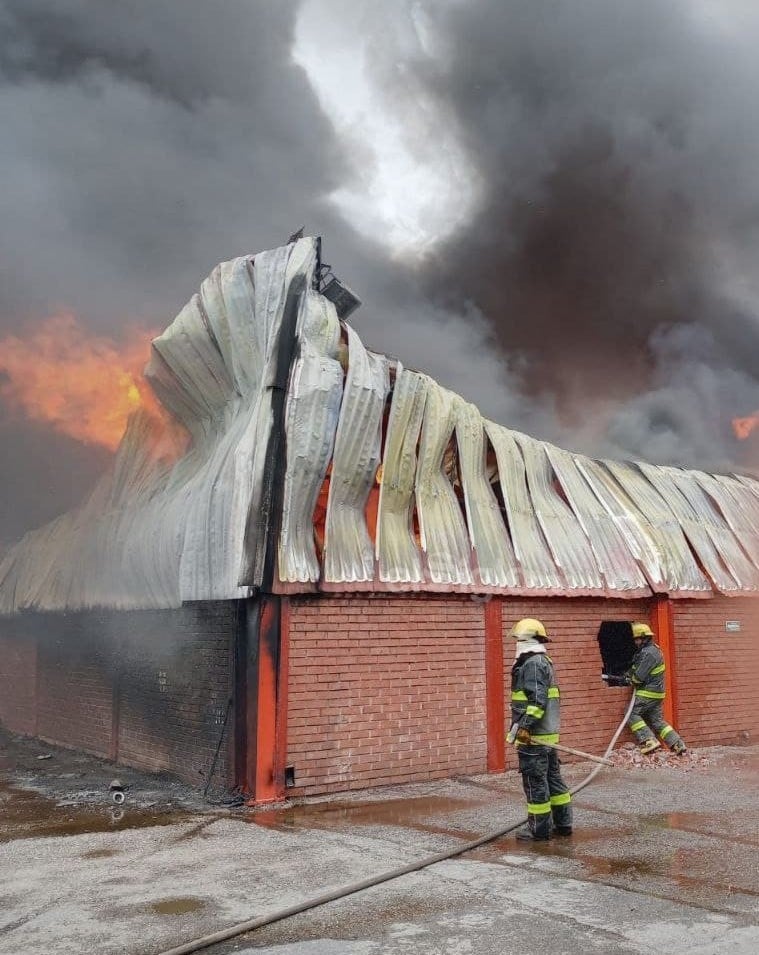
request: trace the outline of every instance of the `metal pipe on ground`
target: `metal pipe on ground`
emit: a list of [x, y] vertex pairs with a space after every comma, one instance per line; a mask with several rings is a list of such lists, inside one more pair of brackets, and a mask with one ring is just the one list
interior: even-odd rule
[[[383, 883], [425, 868], [437, 863], [462, 855], [498, 838], [525, 824], [527, 820], [526, 816], [512, 824], [457, 847], [369, 878], [327, 892], [269, 914], [260, 916], [161, 952], [159, 955], [188, 955], [262, 927]], [[582, 782], [570, 790], [573, 795], [588, 786], [606, 763], [630, 715], [635, 699], [633, 694], [624, 716], [608, 745], [603, 757], [593, 759], [599, 763]]]

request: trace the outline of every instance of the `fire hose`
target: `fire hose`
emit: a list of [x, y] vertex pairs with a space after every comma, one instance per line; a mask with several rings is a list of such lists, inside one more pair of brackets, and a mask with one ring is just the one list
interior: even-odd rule
[[[271, 913], [248, 920], [161, 952], [159, 955], [188, 955], [254, 930], [406, 875], [469, 852], [499, 838], [524, 825], [528, 821], [526, 816], [513, 823], [453, 849], [449, 849], [417, 861], [335, 889]], [[602, 757], [589, 757], [598, 763], [584, 779], [569, 791], [574, 795], [589, 785], [600, 772], [603, 766], [609, 762], [608, 758], [629, 718], [636, 698], [633, 693], [624, 716], [619, 724]], [[582, 754], [587, 758], [591, 754]]]

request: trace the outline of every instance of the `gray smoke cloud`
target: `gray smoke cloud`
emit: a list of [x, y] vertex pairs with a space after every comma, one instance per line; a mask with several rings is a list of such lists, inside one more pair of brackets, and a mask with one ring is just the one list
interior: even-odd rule
[[[355, 130], [352, 142], [341, 137], [291, 53], [299, 5], [295, 0], [153, 1], [0, 0], [0, 336], [30, 328], [56, 309], [71, 309], [95, 332], [118, 335], [130, 324], [165, 326], [217, 261], [281, 243], [299, 225], [324, 235], [326, 256], [365, 301], [354, 322], [367, 343], [433, 375], [506, 425], [591, 453], [721, 468], [741, 463], [745, 449], [732, 439], [728, 420], [759, 405], [756, 357], [759, 340], [753, 258], [759, 223], [759, 136], [754, 109], [759, 79], [754, 49], [759, 23], [751, 5], [734, 0], [717, 3], [710, 18], [705, 0], [522, 2], [514, 0], [360, 3], [363, 28], [373, 33], [365, 66], [387, 107], [403, 119], [411, 148], [428, 154], [435, 120], [414, 129], [413, 98], [422, 95], [455, 132], [484, 191], [474, 216], [421, 262], [399, 262], [381, 241], [360, 236], [327, 199], [346, 182], [360, 188], [368, 157]], [[0, 480], [6, 492], [0, 518], [0, 542], [68, 507], [105, 465], [109, 455], [20, 420], [10, 409], [0, 409]], [[406, 40], [421, 18], [434, 41], [434, 53]], [[325, 18], [345, 15], [358, 4], [323, 0]]]

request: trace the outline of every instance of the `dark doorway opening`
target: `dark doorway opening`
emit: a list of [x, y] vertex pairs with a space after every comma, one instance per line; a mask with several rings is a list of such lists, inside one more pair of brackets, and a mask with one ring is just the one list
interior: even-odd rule
[[600, 627], [597, 638], [602, 660], [602, 672], [604, 676], [622, 677], [629, 670], [635, 650], [635, 645], [633, 640], [631, 623], [627, 621], [603, 621]]

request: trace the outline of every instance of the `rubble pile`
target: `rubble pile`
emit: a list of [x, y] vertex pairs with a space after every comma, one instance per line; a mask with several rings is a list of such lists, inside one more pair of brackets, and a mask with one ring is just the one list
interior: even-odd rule
[[713, 765], [714, 759], [689, 748], [683, 755], [676, 755], [664, 746], [646, 755], [642, 754], [635, 743], [625, 743], [613, 752], [609, 758], [615, 766], [634, 769], [656, 769], [662, 767], [673, 768], [686, 772], [702, 766]]

